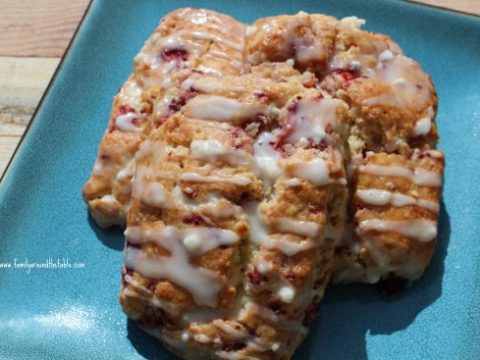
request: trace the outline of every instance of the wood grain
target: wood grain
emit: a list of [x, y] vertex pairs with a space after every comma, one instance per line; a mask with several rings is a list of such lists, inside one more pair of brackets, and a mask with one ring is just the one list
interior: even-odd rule
[[20, 137], [1, 137], [0, 135], [0, 174], [4, 172], [3, 171], [6, 167], [20, 139]]
[[59, 58], [39, 58], [25, 57], [21, 58], [11, 57], [0, 57], [0, 135], [8, 135], [3, 132], [2, 125], [7, 123], [11, 123], [25, 126], [28, 122], [51, 77], [59, 62]]
[[414, 2], [421, 3], [437, 7], [446, 9], [450, 9], [475, 15], [480, 15], [480, 0], [411, 0]]
[[58, 57], [62, 55], [88, 4], [88, 0], [0, 0], [0, 56], [25, 56]]
[[25, 129], [26, 126], [60, 60], [59, 58], [30, 58], [0, 57], [0, 166], [0, 174], [2, 173], [8, 162]]

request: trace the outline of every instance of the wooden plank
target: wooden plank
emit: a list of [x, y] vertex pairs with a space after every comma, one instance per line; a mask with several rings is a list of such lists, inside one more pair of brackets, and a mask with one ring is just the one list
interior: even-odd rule
[[408, 0], [411, 1], [431, 5], [437, 7], [454, 10], [480, 16], [480, 0]]
[[26, 127], [26, 125], [25, 124], [5, 123], [0, 122], [0, 147], [3, 146], [3, 139], [6, 137], [13, 137], [18, 138], [22, 136]]
[[20, 136], [4, 137], [0, 136], [0, 175], [2, 174], [8, 163], [21, 137]]
[[0, 166], [0, 174], [2, 173], [24, 131], [26, 126], [60, 60], [59, 58], [24, 58], [0, 57]]
[[[59, 62], [60, 58], [24, 58], [0, 57], [0, 89], [0, 124], [11, 123], [26, 125], [57, 66]], [[0, 130], [0, 135], [8, 135]]]
[[0, 0], [0, 56], [28, 56], [51, 57], [61, 57], [89, 2], [88, 0], [15, 0]]

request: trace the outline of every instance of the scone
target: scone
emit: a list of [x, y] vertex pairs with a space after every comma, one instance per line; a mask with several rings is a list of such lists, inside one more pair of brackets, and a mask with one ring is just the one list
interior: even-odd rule
[[431, 259], [435, 245], [437, 232], [437, 223], [442, 180], [443, 154], [435, 150], [416, 151], [409, 157], [397, 154], [375, 153], [369, 152], [361, 165], [357, 169], [354, 181], [353, 199], [350, 209], [355, 230], [346, 233], [342, 242], [338, 245], [335, 267], [336, 281], [342, 282], [346, 280], [373, 283], [383, 280], [385, 291], [394, 291], [421, 276]]
[[[91, 175], [82, 191], [92, 216], [100, 226], [125, 225], [131, 194], [131, 180], [135, 167], [134, 155], [142, 142], [159, 122], [180, 109], [191, 95], [189, 89], [182, 90], [178, 86], [193, 73], [204, 73], [216, 76], [227, 74], [239, 74], [242, 67], [241, 57], [243, 48], [243, 39], [244, 25], [225, 15], [210, 11], [185, 8], [177, 10], [163, 18], [158, 27], [135, 58], [133, 73], [114, 98], [108, 127], [99, 146], [98, 156]], [[153, 103], [158, 104], [153, 114]]]
[[[341, 100], [333, 99], [313, 88], [311, 76], [302, 75], [287, 64], [269, 64], [253, 68], [251, 74], [238, 77], [193, 77], [188, 84], [196, 93], [179, 112], [171, 116], [148, 137], [136, 155], [137, 163], [126, 235], [125, 265], [120, 300], [126, 313], [183, 358], [202, 359], [288, 359], [306, 334], [331, 273], [334, 249], [343, 231], [346, 200], [346, 175], [336, 132], [348, 115], [347, 105]], [[306, 133], [314, 133], [318, 136], [308, 143], [303, 140]]]
[[261, 19], [246, 27], [223, 15], [203, 10], [181, 9], [167, 16], [135, 60], [135, 70], [114, 101], [109, 127], [102, 141], [92, 176], [85, 186], [84, 195], [94, 219], [102, 226], [127, 225], [120, 300], [125, 313], [181, 357], [195, 359], [289, 359], [303, 338], [331, 277], [336, 282], [381, 282], [400, 287], [420, 277], [431, 260], [436, 241], [444, 157], [436, 147], [438, 136], [435, 123], [437, 99], [430, 77], [387, 36], [361, 30], [362, 20], [352, 17], [339, 20], [331, 16], [301, 13]]
[[[360, 31], [350, 19], [347, 24], [340, 24], [330, 66], [330, 74], [323, 78], [321, 85], [331, 93], [348, 102], [354, 112], [348, 138], [350, 156], [348, 164], [350, 199], [347, 230], [337, 249], [333, 279], [337, 282], [355, 282], [382, 283], [384, 291], [396, 291], [420, 277], [430, 262], [435, 245], [444, 162], [442, 153], [435, 149], [438, 138], [435, 122], [437, 98], [429, 76], [424, 73], [416, 62], [402, 54], [401, 49], [386, 36]], [[432, 177], [431, 182], [417, 182], [417, 173]], [[386, 168], [375, 168], [375, 162], [382, 164]], [[421, 237], [423, 233], [430, 234], [425, 238]], [[374, 168], [381, 171], [367, 171]]]
[[[416, 62], [403, 54], [399, 46], [386, 36], [360, 30], [363, 20], [353, 17], [340, 20], [325, 16], [300, 13], [296, 15], [260, 19], [247, 28], [244, 53], [247, 64], [256, 65], [262, 62], [287, 61], [300, 70], [306, 69], [314, 72], [319, 80], [319, 88], [337, 98], [344, 100], [350, 107], [351, 116], [342, 135], [347, 144], [345, 155], [346, 168], [349, 180], [349, 202], [345, 235], [337, 250], [333, 277], [336, 282], [375, 282], [394, 279], [398, 283], [406, 284], [420, 277], [430, 261], [433, 252], [436, 235], [424, 243], [417, 239], [419, 235], [402, 233], [401, 228], [413, 226], [415, 233], [437, 227], [438, 210], [425, 214], [422, 206], [424, 199], [415, 187], [403, 184], [406, 180], [397, 174], [414, 172], [419, 165], [418, 154], [435, 154], [434, 160], [436, 183], [427, 199], [438, 206], [443, 168], [443, 154], [435, 148], [438, 138], [435, 122], [437, 98], [429, 76], [424, 73]], [[360, 170], [372, 159], [367, 156], [370, 152], [384, 155], [385, 162], [394, 161], [396, 171], [389, 173], [389, 179], [372, 172], [384, 186], [368, 189], [368, 198], [372, 201], [372, 190], [376, 195], [392, 199], [375, 208], [375, 218], [399, 222], [385, 228], [366, 231], [361, 219], [368, 213], [356, 209], [363, 206], [366, 192], [365, 175]], [[417, 227], [419, 220], [425, 217], [430, 222], [427, 228]], [[390, 195], [383, 192], [377, 193], [388, 185], [395, 191]], [[404, 186], [405, 195], [397, 185], [398, 180]], [[373, 241], [371, 236], [382, 239]], [[410, 217], [398, 215], [408, 213]], [[402, 196], [409, 196], [409, 202]], [[405, 201], [397, 201], [401, 197]]]

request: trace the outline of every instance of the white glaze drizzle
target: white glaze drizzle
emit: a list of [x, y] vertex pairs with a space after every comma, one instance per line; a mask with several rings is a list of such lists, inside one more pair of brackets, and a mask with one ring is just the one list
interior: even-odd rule
[[105, 176], [106, 174], [106, 166], [105, 166], [100, 158], [97, 158], [94, 164], [92, 175], [97, 176]]
[[261, 274], [265, 274], [269, 271], [270, 271], [272, 267], [270, 263], [267, 262], [262, 260], [258, 260], [255, 265], [256, 270]]
[[191, 154], [196, 159], [207, 161], [213, 163], [217, 161], [221, 161], [235, 165], [249, 165], [252, 161], [252, 157], [245, 150], [228, 147], [217, 140], [194, 140], [190, 145]]
[[213, 95], [198, 95], [191, 100], [190, 100], [184, 108], [184, 112], [186, 116], [199, 119], [215, 121], [240, 122], [250, 119], [256, 115], [263, 112], [266, 108], [265, 105], [258, 103], [244, 103], [237, 100], [221, 96]]
[[431, 157], [438, 159], [443, 159], [444, 157], [444, 156], [442, 152], [437, 150], [429, 150], [428, 153]]
[[239, 236], [235, 232], [218, 228], [198, 227], [189, 229], [188, 234], [183, 239], [184, 246], [185, 246], [191, 255], [200, 255], [205, 253], [220, 246], [225, 246], [234, 244], [239, 241]]
[[281, 156], [279, 152], [274, 147], [274, 145], [277, 141], [277, 132], [264, 132], [259, 135], [254, 144], [253, 151], [255, 162], [255, 172], [268, 184], [272, 183], [282, 174], [283, 170], [279, 163]]
[[300, 63], [304, 63], [314, 61], [320, 59], [324, 56], [326, 52], [326, 48], [315, 38], [311, 39], [305, 39], [299, 38], [301, 39], [295, 39], [293, 43], [294, 43], [293, 47], [295, 50], [295, 57]]
[[[160, 86], [164, 88], [169, 88], [175, 85], [174, 75], [191, 68], [194, 64], [191, 60], [191, 56], [198, 56], [206, 46], [200, 42], [185, 37], [190, 33], [184, 31], [170, 36], [162, 37], [158, 34], [153, 36], [146, 44], [140, 53], [135, 58], [135, 62], [141, 67], [143, 63], [149, 66], [149, 72], [137, 72], [137, 78], [141, 80], [141, 84], [146, 88]], [[188, 54], [188, 59], [186, 60], [176, 57], [172, 57], [166, 60], [159, 55], [165, 50], [171, 50], [174, 49], [185, 50]]]
[[295, 220], [293, 219], [283, 217], [275, 220], [274, 225], [275, 229], [282, 233], [290, 233], [304, 237], [310, 237], [314, 238], [320, 233], [321, 227], [319, 224], [312, 222]]
[[379, 55], [379, 61], [374, 77], [389, 85], [392, 91], [390, 94], [383, 94], [379, 96], [366, 99], [363, 103], [370, 106], [375, 105], [383, 105], [406, 106], [416, 111], [421, 111], [428, 106], [432, 93], [432, 88], [429, 79], [422, 71], [416, 62], [409, 58], [401, 54], [393, 54], [390, 50], [386, 50]]
[[186, 172], [181, 174], [179, 180], [186, 182], [193, 182], [216, 183], [218, 182], [223, 183], [231, 183], [240, 186], [246, 186], [252, 182], [249, 178], [240, 176], [223, 177], [217, 176], [204, 176], [197, 173], [191, 172]]
[[211, 338], [204, 334], [200, 334], [195, 334], [193, 337], [194, 340], [198, 342], [203, 344], [211, 342]]
[[296, 142], [303, 138], [311, 138], [316, 145], [326, 137], [325, 128], [329, 125], [333, 127], [337, 124], [336, 112], [339, 107], [345, 107], [345, 103], [341, 100], [328, 98], [324, 98], [316, 101], [312, 101], [308, 102], [300, 101], [297, 105], [296, 111], [290, 119], [293, 123], [293, 131], [289, 136], [287, 140], [292, 143]]
[[143, 130], [142, 129], [136, 126], [133, 122], [137, 117], [136, 113], [131, 112], [129, 113], [123, 114], [118, 116], [115, 120], [115, 126], [120, 130], [126, 132], [140, 132]]
[[172, 36], [165, 37], [161, 39], [160, 43], [162, 47], [162, 48], [171, 50], [172, 49], [185, 49], [185, 43], [183, 39], [178, 35], [170, 35]]
[[244, 207], [246, 211], [249, 221], [249, 238], [252, 243], [259, 246], [262, 246], [269, 249], [276, 249], [288, 256], [292, 256], [302, 251], [316, 247], [317, 245], [314, 241], [308, 240], [303, 240], [299, 242], [295, 242], [287, 235], [276, 234], [274, 235], [269, 235], [268, 231], [265, 226], [261, 218], [258, 205], [259, 204], [253, 202], [248, 204]]
[[143, 188], [139, 194], [136, 190], [136, 196], [140, 199], [146, 204], [152, 206], [162, 208], [175, 208], [175, 204], [171, 199], [168, 193], [165, 189], [161, 183], [153, 181], [147, 183], [143, 186], [137, 186], [136, 189]]
[[416, 168], [412, 170], [404, 166], [367, 164], [359, 167], [359, 171], [364, 173], [368, 173], [374, 175], [381, 176], [400, 177], [405, 178], [411, 181], [417, 185], [421, 185], [431, 187], [440, 187], [442, 184], [442, 178], [440, 173], [434, 171], [430, 171], [422, 168]]
[[372, 230], [380, 232], [395, 232], [407, 237], [415, 239], [421, 242], [429, 242], [436, 238], [437, 232], [436, 221], [422, 219], [406, 220], [392, 220], [368, 219], [359, 223], [358, 228], [359, 233], [362, 234], [368, 231]]
[[222, 37], [214, 34], [206, 33], [198, 31], [192, 31], [187, 33], [190, 35], [198, 39], [215, 41], [233, 49], [238, 51], [242, 51], [243, 49], [243, 44], [242, 42], [238, 43], [225, 39]]
[[287, 180], [286, 179], [285, 184], [286, 186], [293, 187], [298, 186], [302, 184], [301, 180], [297, 178], [291, 178]]
[[300, 162], [293, 165], [293, 169], [292, 174], [296, 177], [302, 178], [311, 182], [317, 186], [322, 186], [331, 183], [332, 179], [330, 178], [328, 166], [326, 161], [320, 158], [316, 158], [309, 161], [304, 162]]
[[[184, 211], [194, 211], [196, 212], [207, 211], [215, 217], [220, 219], [238, 215], [241, 211], [239, 206], [234, 205], [227, 200], [219, 197], [214, 194], [210, 194], [202, 199], [197, 199], [193, 200], [185, 196], [184, 192], [180, 186], [174, 186], [171, 192], [167, 191], [161, 183], [154, 181], [147, 182], [146, 177], [157, 178], [172, 180], [176, 180], [171, 173], [167, 173], [160, 171], [155, 171], [150, 168], [140, 167], [138, 171], [134, 184], [134, 196], [149, 205], [165, 209], [172, 209]], [[185, 191], [189, 190], [186, 187]]]
[[208, 94], [220, 91], [240, 93], [245, 92], [247, 89], [241, 86], [235, 86], [228, 84], [227, 85], [223, 82], [217, 77], [201, 75], [203, 76], [194, 75], [183, 81], [180, 87], [185, 90], [192, 89]]
[[199, 237], [198, 246], [194, 249], [193, 254], [198, 255], [222, 245], [231, 245], [239, 240], [238, 235], [232, 231], [213, 228], [194, 228], [179, 230], [172, 226], [168, 226], [158, 230], [148, 230], [144, 231], [137, 227], [128, 227], [125, 233], [128, 241], [133, 244], [141, 244], [147, 242], [154, 242], [170, 252], [171, 256], [152, 257], [137, 248], [126, 246], [124, 257], [125, 266], [134, 270], [147, 277], [159, 279], [164, 278], [185, 288], [191, 293], [196, 303], [200, 305], [216, 306], [218, 294], [222, 287], [216, 274], [209, 270], [192, 265], [189, 260], [189, 254], [192, 254], [192, 249], [185, 245], [185, 238], [194, 235]]
[[418, 120], [415, 125], [413, 130], [413, 134], [416, 136], [424, 136], [430, 133], [432, 126], [432, 117], [434, 116], [434, 112], [432, 107], [428, 107], [428, 115]]
[[168, 92], [158, 100], [154, 102], [153, 111], [153, 113], [155, 117], [155, 119], [159, 119], [164, 118], [171, 114], [171, 112], [170, 105], [173, 99], [175, 99], [175, 98], [177, 94], [173, 94]]
[[215, 57], [217, 57], [226, 60], [230, 62], [233, 61], [230, 55], [222, 51], [210, 49], [209, 54]]
[[160, 86], [164, 88], [169, 88], [173, 85], [172, 78], [173, 75], [185, 69], [186, 65], [178, 59], [164, 62], [160, 60], [160, 57], [156, 54], [139, 53], [135, 58], [135, 61], [139, 64], [145, 64], [149, 66], [149, 71], [144, 73], [143, 72], [137, 75], [138, 81], [142, 84], [142, 88], [147, 89], [153, 87]]
[[439, 206], [436, 202], [423, 199], [417, 199], [413, 197], [397, 192], [391, 192], [387, 190], [375, 189], [360, 189], [362, 190], [357, 190], [356, 195], [359, 198], [365, 203], [381, 206], [385, 205], [390, 204], [396, 207], [402, 207], [410, 205], [415, 205], [436, 213], [439, 211]]
[[288, 256], [293, 256], [303, 251], [311, 249], [317, 247], [317, 245], [314, 241], [310, 240], [303, 240], [299, 242], [295, 242], [287, 235], [271, 235], [262, 241], [262, 246], [263, 246], [269, 249], [276, 249], [280, 251], [284, 254]]
[[157, 231], [143, 231], [139, 226], [129, 226], [125, 231], [125, 235], [130, 243], [135, 244], [141, 244], [149, 241], [154, 242], [162, 247], [164, 242], [175, 241], [181, 241], [190, 254], [195, 256], [202, 255], [220, 246], [236, 244], [241, 239], [236, 232], [219, 228], [201, 227], [194, 227], [183, 229], [178, 229], [173, 226], [169, 226]]
[[350, 17], [345, 17], [340, 20], [340, 24], [343, 26], [350, 28], [352, 30], [358, 30], [367, 22], [363, 19], [359, 18], [355, 16], [348, 16]]
[[123, 103], [131, 106], [136, 109], [140, 106], [141, 101], [142, 89], [134, 79], [128, 79], [125, 83], [119, 92], [116, 97]]
[[282, 286], [278, 291], [278, 293], [277, 293], [281, 301], [285, 302], [286, 303], [291, 303], [293, 300], [295, 296], [295, 289], [290, 286]]
[[112, 207], [121, 206], [117, 199], [112, 195], [111, 194], [107, 194], [100, 198], [100, 201], [105, 205], [111, 208]]
[[127, 267], [132, 269], [147, 277], [160, 279], [165, 278], [183, 287], [192, 293], [196, 303], [200, 305], [216, 306], [218, 294], [221, 289], [221, 286], [214, 273], [205, 269], [193, 267], [189, 264], [187, 252], [182, 245], [172, 242], [167, 245], [163, 245], [177, 255], [162, 261], [158, 258], [149, 257], [143, 252], [135, 248], [127, 246], [124, 253], [124, 262]]
[[392, 60], [394, 57], [394, 55], [391, 50], [387, 49], [386, 48], [379, 56], [379, 60], [380, 62], [384, 62]]

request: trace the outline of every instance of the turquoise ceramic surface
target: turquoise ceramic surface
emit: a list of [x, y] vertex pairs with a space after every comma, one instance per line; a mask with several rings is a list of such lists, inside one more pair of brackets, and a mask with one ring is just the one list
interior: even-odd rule
[[[110, 1], [93, 2], [30, 127], [0, 185], [0, 263], [12, 263], [12, 268], [0, 268], [0, 359], [174, 359], [161, 346], [126, 319], [118, 303], [123, 242], [121, 231], [104, 231], [97, 227], [88, 216], [79, 191], [91, 170], [98, 144], [107, 122], [113, 95], [132, 70], [132, 59], [163, 15], [181, 6], [203, 7], [224, 12], [248, 23], [259, 17], [303, 11], [327, 13], [339, 17], [355, 15], [367, 19], [366, 29], [388, 34], [400, 44], [406, 54], [418, 60], [436, 84], [440, 101], [438, 124], [441, 137], [440, 147], [446, 152], [447, 166], [441, 215], [439, 244], [432, 264], [423, 278], [402, 295], [386, 298], [367, 286], [329, 287], [318, 318], [312, 325], [310, 335], [297, 352], [296, 359], [480, 359], [480, 196], [477, 188], [480, 183], [480, 19], [396, 1], [221, 1]], [[84, 263], [83, 268], [25, 270], [13, 267], [16, 258], [17, 263], [46, 263], [48, 259]]]

